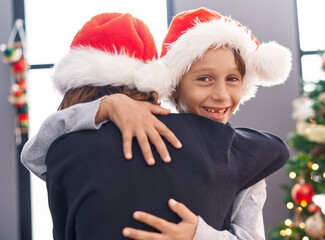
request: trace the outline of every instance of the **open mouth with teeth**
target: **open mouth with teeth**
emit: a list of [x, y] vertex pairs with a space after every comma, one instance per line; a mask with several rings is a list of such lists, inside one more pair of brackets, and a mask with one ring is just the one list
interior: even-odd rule
[[214, 108], [203, 107], [207, 112], [213, 115], [217, 116], [221, 116], [226, 112], [228, 108], [224, 108], [220, 109]]

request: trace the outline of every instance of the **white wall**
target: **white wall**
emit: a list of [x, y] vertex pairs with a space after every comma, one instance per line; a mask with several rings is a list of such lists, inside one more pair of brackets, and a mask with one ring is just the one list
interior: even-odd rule
[[[173, 9], [175, 13], [186, 10], [201, 7], [206, 7], [217, 11], [224, 15], [231, 16], [250, 28], [255, 37], [261, 42], [266, 42], [274, 40], [292, 50], [293, 56], [293, 69], [287, 82], [283, 85], [267, 89], [260, 88], [255, 99], [248, 101], [231, 120], [232, 124], [236, 126], [247, 126], [272, 132], [286, 140], [289, 132], [295, 130], [295, 124], [291, 118], [291, 101], [299, 95], [299, 82], [300, 68], [299, 64], [296, 15], [295, 0], [286, 1], [280, 0], [199, 0], [174, 0]], [[288, 215], [288, 211], [282, 202], [284, 190], [279, 188], [280, 184], [290, 181], [283, 168], [280, 171], [267, 178], [268, 198], [264, 210], [265, 228], [271, 228], [279, 221], [284, 220]]]
[[[0, 240], [18, 240], [19, 236], [18, 221], [18, 176], [16, 151], [14, 135], [14, 113], [12, 108], [7, 99], [10, 93], [10, 71], [8, 66], [0, 61]], [[0, 0], [0, 43], [7, 43], [10, 34], [13, 21], [12, 6], [12, 0]], [[2, 55], [0, 52], [0, 56], [2, 59]]]

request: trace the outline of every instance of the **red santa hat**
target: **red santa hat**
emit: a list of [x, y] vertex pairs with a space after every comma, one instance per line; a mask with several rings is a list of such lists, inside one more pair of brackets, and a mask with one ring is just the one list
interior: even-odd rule
[[65, 93], [67, 90], [80, 87], [87, 85], [94, 86], [104, 86], [108, 85], [117, 86], [126, 85], [137, 88], [134, 77], [134, 73], [149, 61], [157, 58], [157, 51], [154, 39], [146, 24], [140, 20], [127, 13], [102, 13], [91, 18], [78, 32], [72, 41], [69, 53], [55, 66], [52, 78], [55, 86], [61, 93]]
[[163, 42], [160, 63], [155, 62], [145, 67], [148, 69], [141, 69], [139, 76], [146, 76], [146, 70], [151, 71], [152, 65], [165, 65], [168, 71], [160, 71], [159, 78], [144, 80], [148, 85], [155, 85], [155, 89], [160, 89], [161, 96], [168, 96], [175, 89], [184, 73], [191, 67], [192, 63], [204, 55], [207, 50], [212, 47], [216, 48], [222, 46], [233, 48], [239, 50], [240, 54], [246, 65], [246, 73], [243, 79], [241, 103], [255, 96], [257, 86], [269, 86], [283, 83], [287, 78], [291, 69], [291, 51], [275, 42], [261, 43], [254, 37], [249, 29], [245, 27], [237, 21], [229, 17], [223, 16], [217, 12], [204, 8], [199, 9], [182, 12], [176, 15], [172, 21], [167, 34]]

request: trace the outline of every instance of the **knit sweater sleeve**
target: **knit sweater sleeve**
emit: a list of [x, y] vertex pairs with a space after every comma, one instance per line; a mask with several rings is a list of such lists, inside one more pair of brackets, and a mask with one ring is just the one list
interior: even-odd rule
[[52, 114], [44, 122], [41, 126], [38, 133], [27, 141], [23, 148], [21, 155], [21, 161], [24, 166], [43, 180], [46, 180], [47, 169], [45, 163], [46, 156], [49, 148], [54, 141], [59, 137], [64, 134], [80, 130], [99, 129], [105, 121], [95, 125], [95, 117], [99, 108], [102, 98], [99, 99], [91, 102], [78, 104]]
[[201, 240], [206, 239], [215, 240], [219, 239], [230, 240], [265, 240], [265, 236], [262, 210], [266, 199], [266, 187], [265, 180], [263, 180], [248, 188], [243, 190], [237, 194], [234, 202], [234, 206], [232, 214], [232, 220], [231, 225], [229, 231], [219, 231], [215, 229], [210, 226], [199, 216], [198, 226], [193, 240]]

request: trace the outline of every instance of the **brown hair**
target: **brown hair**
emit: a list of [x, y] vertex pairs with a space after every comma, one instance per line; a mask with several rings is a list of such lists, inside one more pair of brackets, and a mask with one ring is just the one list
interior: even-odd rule
[[89, 102], [100, 98], [106, 95], [117, 93], [121, 93], [126, 95], [135, 100], [143, 101], [147, 101], [155, 104], [159, 104], [158, 101], [158, 96], [157, 92], [153, 91], [149, 92], [141, 92], [135, 89], [130, 88], [126, 86], [122, 86], [114, 87], [109, 85], [105, 86], [87, 86], [89, 85], [78, 88], [71, 89], [66, 92], [60, 105], [58, 110], [61, 110], [76, 104], [81, 103]]
[[240, 54], [240, 51], [237, 49], [231, 48], [231, 50], [233, 53], [235, 58], [235, 62], [237, 65], [239, 71], [242, 77], [246, 74], [246, 65]]

